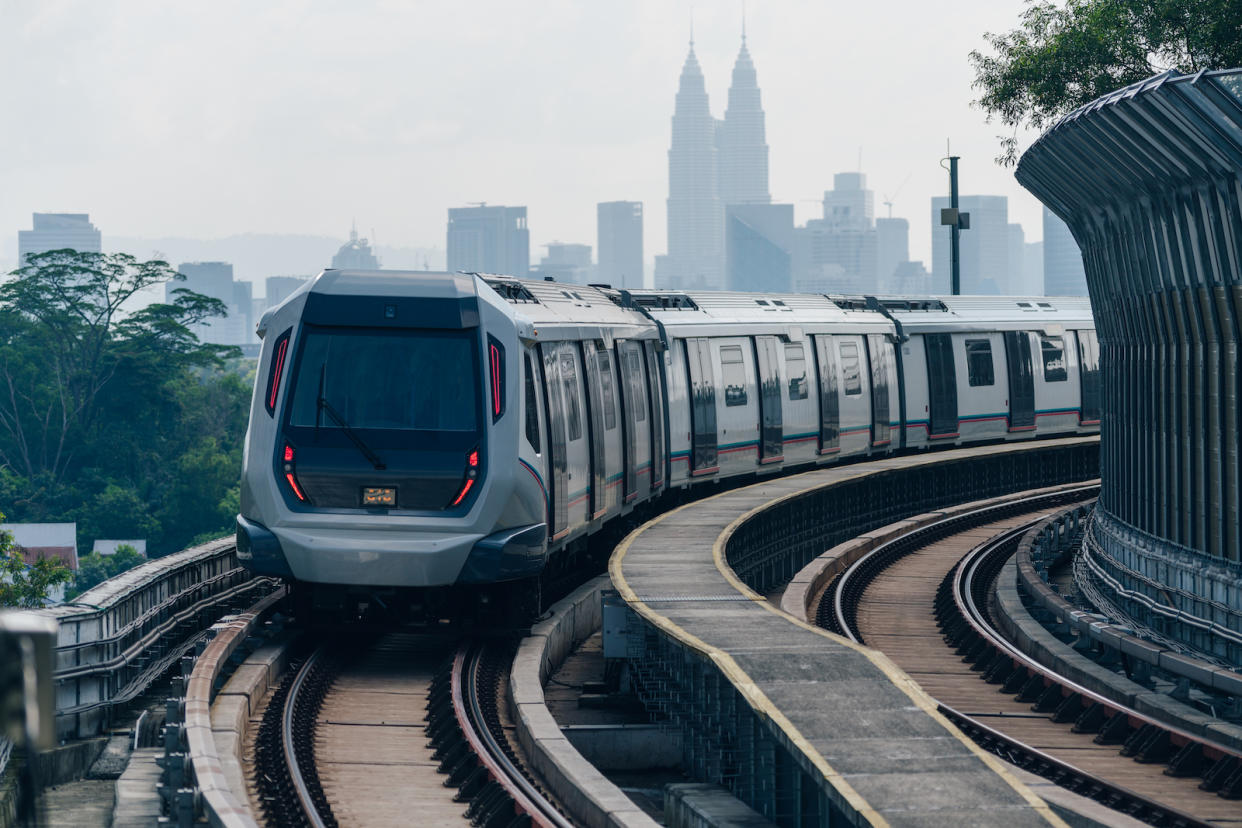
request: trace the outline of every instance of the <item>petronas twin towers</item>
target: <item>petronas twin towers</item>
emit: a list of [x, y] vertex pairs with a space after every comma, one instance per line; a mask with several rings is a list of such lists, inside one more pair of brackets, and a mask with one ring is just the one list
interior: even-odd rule
[[743, 35], [741, 48], [734, 66], [724, 120], [712, 117], [702, 72], [695, 54], [693, 39], [682, 70], [672, 123], [672, 140], [669, 152], [668, 255], [656, 258], [656, 287], [724, 289], [724, 208], [736, 204], [768, 204], [771, 200], [768, 188], [768, 150], [757, 76]]

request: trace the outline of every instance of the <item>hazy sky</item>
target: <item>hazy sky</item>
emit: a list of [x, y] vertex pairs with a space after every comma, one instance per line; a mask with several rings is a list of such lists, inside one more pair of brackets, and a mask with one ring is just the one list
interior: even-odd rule
[[[386, 244], [443, 247], [447, 207], [479, 202], [528, 206], [534, 263], [551, 240], [595, 243], [595, 203], [626, 198], [645, 202], [646, 258], [665, 251], [668, 143], [677, 78], [686, 53], [693, 4], [696, 47], [716, 117], [723, 117], [730, 72], [740, 44], [741, 0], [596, 0], [310, 1], [0, 0], [0, 261], [15, 259], [16, 231], [30, 226], [30, 212], [88, 212], [105, 236], [219, 236], [248, 232], [346, 234], [351, 220]], [[746, 5], [748, 41], [763, 92], [774, 200], [795, 203], [799, 223], [819, 215], [818, 201], [836, 173], [863, 167], [882, 215], [884, 194], [893, 195], [893, 215], [911, 219], [911, 257], [927, 260], [930, 248], [930, 196], [947, 192], [947, 176], [939, 166], [947, 138], [962, 157], [962, 192], [1009, 195], [1011, 220], [1023, 223], [1029, 241], [1042, 237], [1039, 203], [993, 162], [1000, 130], [973, 107], [968, 51], [983, 46], [983, 33], [1016, 26], [1023, 0], [845, 2], [751, 0]]]

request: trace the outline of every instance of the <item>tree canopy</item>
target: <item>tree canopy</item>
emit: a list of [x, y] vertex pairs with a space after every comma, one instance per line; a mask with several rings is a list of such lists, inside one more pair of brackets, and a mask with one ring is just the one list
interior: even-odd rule
[[170, 292], [170, 300], [129, 311], [139, 290], [183, 278], [163, 261], [139, 261], [132, 256], [62, 250], [31, 255], [12, 280], [0, 286], [0, 504], [15, 521], [77, 521], [80, 542], [103, 538], [147, 538], [150, 555], [178, 550], [199, 534], [228, 532], [233, 515], [225, 512], [235, 504], [249, 395], [246, 375], [254, 366], [239, 359], [237, 349], [200, 342], [190, 326], [226, 312], [224, 303], [180, 287]]
[[1170, 69], [1185, 73], [1242, 66], [1242, 0], [1068, 0], [1062, 4], [1045, 0], [1028, 0], [1018, 27], [1006, 33], [984, 35], [993, 53], [971, 52], [970, 59], [975, 71], [974, 87], [982, 93], [975, 104], [1013, 131], [1001, 137], [1000, 163], [1014, 165], [1018, 153], [1016, 133], [1020, 127], [1043, 129], [1075, 109], [1107, 93]]

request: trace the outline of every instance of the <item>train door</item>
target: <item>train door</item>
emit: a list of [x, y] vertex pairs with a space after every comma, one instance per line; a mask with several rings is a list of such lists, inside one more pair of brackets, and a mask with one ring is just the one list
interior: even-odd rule
[[785, 379], [783, 391], [784, 421], [783, 448], [787, 463], [802, 462], [814, 459], [818, 428], [816, 422], [817, 403], [813, 395], [811, 382], [815, 369], [809, 365], [808, 349], [812, 346], [809, 341], [795, 341], [783, 344], [784, 370]]
[[648, 340], [643, 343], [646, 358], [647, 380], [650, 401], [652, 462], [651, 483], [653, 489], [659, 489], [664, 485], [666, 456], [665, 441], [665, 427], [663, 383], [659, 367], [660, 358], [657, 341]]
[[1096, 332], [1091, 330], [1077, 330], [1079, 354], [1080, 390], [1080, 425], [1098, 425], [1101, 413], [1101, 382], [1099, 366], [1099, 345]]
[[543, 488], [544, 503], [541, 508], [545, 513], [545, 519], [551, 529], [550, 503], [547, 499], [546, 480], [549, 476], [542, 435], [547, 432], [540, 424], [539, 388], [543, 387], [538, 371], [540, 361], [533, 348], [523, 353], [523, 424], [525, 440], [534, 454], [534, 466], [521, 459], [521, 454], [526, 453], [526, 449], [520, 449], [519, 458], [524, 465], [533, 472]]
[[588, 441], [590, 448], [591, 486], [588, 502], [588, 515], [593, 519], [603, 516], [606, 510], [606, 446], [604, 437], [602, 379], [599, 365], [596, 341], [584, 339], [581, 343], [581, 353], [587, 390], [586, 399], [587, 405]]
[[644, 487], [642, 477], [647, 476], [647, 486], [650, 486], [651, 460], [650, 428], [651, 420], [648, 410], [648, 398], [644, 378], [643, 358], [640, 343], [635, 341], [624, 341], [617, 344], [618, 365], [623, 403], [623, 417], [630, 445], [627, 449], [627, 465], [633, 468], [633, 489], [629, 484], [631, 477], [630, 467], [626, 473], [627, 484], [626, 495], [627, 502], [642, 494]]
[[837, 358], [837, 350], [830, 335], [819, 334], [813, 336], [818, 382], [820, 419], [819, 428], [819, 451], [821, 455], [834, 454], [840, 451], [840, 423], [839, 380]]
[[549, 474], [548, 481], [552, 520], [551, 539], [555, 541], [568, 533], [568, 470], [566, 424], [563, 387], [560, 368], [560, 347], [558, 343], [546, 342], [539, 345], [543, 363], [544, 399], [548, 432], [549, 460]]
[[872, 432], [872, 447], [885, 447], [891, 443], [891, 419], [890, 374], [895, 362], [892, 343], [882, 334], [869, 334], [866, 339], [871, 369]]
[[1009, 388], [1009, 432], [1026, 431], [1035, 429], [1035, 402], [1030, 335], [1028, 331], [1007, 331], [1005, 335], [1008, 380]]
[[759, 464], [766, 464], [783, 460], [783, 432], [782, 385], [777, 352], [777, 338], [773, 336], [757, 336], [753, 338], [759, 382]]
[[704, 338], [690, 338], [684, 340], [689, 386], [692, 431], [691, 448], [691, 476], [713, 473], [718, 470], [715, 386], [709, 342]]
[[565, 407], [567, 475], [567, 519], [570, 527], [587, 522], [591, 485], [585, 398], [579, 359], [580, 350], [571, 343], [561, 343], [559, 347], [560, 375]]
[[951, 334], [924, 334], [924, 341], [928, 374], [929, 406], [929, 437], [956, 437], [958, 433], [957, 381]]
[[836, 344], [842, 391], [840, 402], [841, 425], [840, 430], [842, 454], [866, 453], [870, 442], [870, 425], [869, 372], [864, 362], [866, 354], [862, 335], [838, 335], [833, 338]]

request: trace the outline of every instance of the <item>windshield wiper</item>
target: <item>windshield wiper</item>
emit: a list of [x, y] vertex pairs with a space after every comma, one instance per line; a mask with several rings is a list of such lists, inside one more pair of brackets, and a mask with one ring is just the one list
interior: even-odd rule
[[372, 464], [376, 470], [385, 470], [386, 466], [378, 455], [368, 447], [347, 422], [321, 394], [317, 401], [319, 408], [326, 411], [358, 449]]

